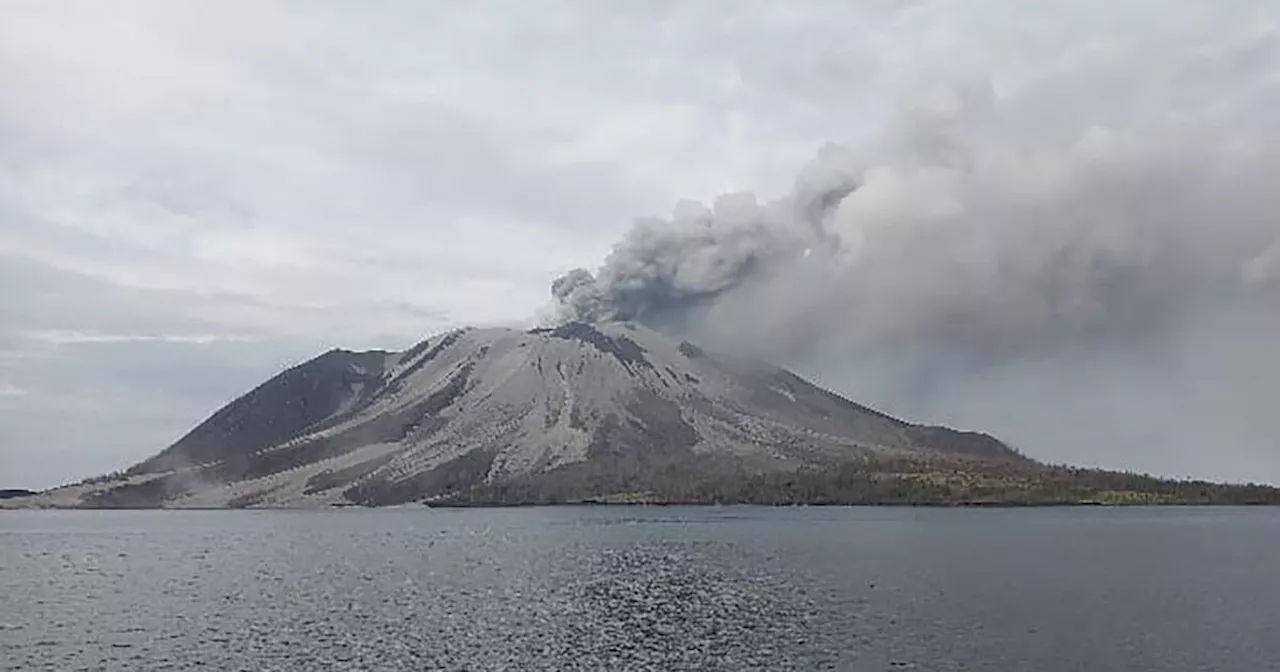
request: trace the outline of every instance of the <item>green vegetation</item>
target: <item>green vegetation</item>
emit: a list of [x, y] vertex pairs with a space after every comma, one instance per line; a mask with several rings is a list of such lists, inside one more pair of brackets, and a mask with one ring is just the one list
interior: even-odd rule
[[656, 477], [639, 480], [601, 478], [602, 474], [557, 474], [498, 485], [478, 485], [458, 490], [429, 503], [445, 506], [482, 506], [532, 504], [599, 503], [822, 505], [1040, 506], [1050, 505], [1280, 505], [1280, 489], [1257, 484], [1235, 485], [1193, 480], [1163, 479], [1144, 474], [1044, 465], [1024, 460], [993, 461], [976, 459], [948, 460], [903, 458], [807, 467], [789, 471], [756, 471], [685, 468], [673, 466]]

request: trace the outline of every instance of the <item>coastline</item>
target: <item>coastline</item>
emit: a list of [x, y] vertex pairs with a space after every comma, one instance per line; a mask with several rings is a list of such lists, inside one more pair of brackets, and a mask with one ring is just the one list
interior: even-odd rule
[[911, 502], [889, 501], [853, 502], [826, 501], [771, 503], [758, 502], [640, 501], [583, 500], [556, 502], [415, 503], [386, 506], [354, 504], [337, 504], [310, 506], [165, 506], [101, 507], [73, 505], [52, 505], [26, 502], [0, 503], [0, 513], [7, 511], [289, 511], [298, 512], [348, 510], [354, 509], [372, 511], [502, 509], [527, 508], [704, 508], [709, 509], [734, 507], [751, 508], [867, 508], [989, 509], [1095, 508], [1261, 508], [1280, 506], [1280, 502], [1216, 502], [1200, 501], [1144, 502], [1140, 501], [1114, 502], [1092, 500], [1051, 502], [1005, 501], [925, 501]]

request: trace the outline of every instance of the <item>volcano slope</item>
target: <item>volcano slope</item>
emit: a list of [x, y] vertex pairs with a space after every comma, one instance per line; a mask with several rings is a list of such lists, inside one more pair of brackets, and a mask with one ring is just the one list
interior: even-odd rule
[[463, 329], [431, 338], [401, 353], [331, 351], [278, 375], [223, 408], [164, 451], [122, 472], [49, 491], [22, 502], [29, 506], [128, 507], [298, 507], [348, 505], [499, 505], [585, 502], [1014, 504], [1101, 502], [1276, 502], [1280, 497], [1274, 488], [1165, 481], [1138, 475], [1047, 466], [1027, 458], [989, 435], [907, 423], [846, 400], [773, 365], [713, 354], [632, 323], [569, 323], [549, 330]]

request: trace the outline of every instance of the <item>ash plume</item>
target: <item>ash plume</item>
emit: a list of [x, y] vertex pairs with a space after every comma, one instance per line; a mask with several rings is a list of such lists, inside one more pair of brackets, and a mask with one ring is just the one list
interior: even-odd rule
[[724, 295], [800, 261], [817, 249], [839, 242], [828, 233], [829, 219], [843, 199], [858, 187], [852, 171], [839, 169], [841, 149], [831, 146], [820, 155], [825, 159], [804, 172], [793, 195], [762, 205], [751, 192], [724, 194], [709, 207], [694, 201], [679, 202], [670, 219], [640, 219], [610, 254], [597, 274], [578, 268], [555, 280], [552, 289], [558, 319], [591, 321], [632, 320], [661, 324], [683, 312], [696, 311]]
[[[1096, 100], [1090, 72], [1002, 94], [982, 78], [946, 85], [900, 107], [892, 124], [867, 142], [828, 145], [802, 170], [791, 193], [763, 204], [749, 193], [724, 195], [708, 206], [682, 202], [670, 218], [638, 220], [594, 273], [579, 268], [555, 281], [554, 319], [636, 320], [719, 348], [799, 367], [825, 382], [900, 413], [925, 415], [990, 428], [1028, 446], [1048, 446], [1039, 455], [1170, 473], [1280, 480], [1280, 453], [1258, 398], [1280, 399], [1280, 238], [1280, 131], [1270, 110], [1280, 103], [1280, 40], [1264, 34], [1209, 56], [1189, 55], [1141, 75], [1165, 84]], [[1217, 461], [1217, 451], [1235, 456], [1233, 465]]]

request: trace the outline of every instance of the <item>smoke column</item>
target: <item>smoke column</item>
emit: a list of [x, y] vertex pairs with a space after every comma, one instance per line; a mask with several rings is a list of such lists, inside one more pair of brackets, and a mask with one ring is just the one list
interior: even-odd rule
[[1280, 119], [1280, 41], [1274, 29], [1245, 30], [1219, 49], [1170, 53], [1165, 60], [1087, 69], [1004, 91], [979, 77], [935, 83], [898, 103], [891, 123], [865, 141], [826, 145], [800, 172], [791, 193], [765, 202], [748, 193], [725, 194], [709, 204], [681, 202], [670, 217], [638, 220], [595, 271], [576, 269], [553, 283], [552, 320], [636, 320], [719, 349], [771, 359], [897, 414], [990, 429], [1036, 457], [1184, 475], [1280, 482], [1280, 441], [1269, 427], [1280, 387]]

